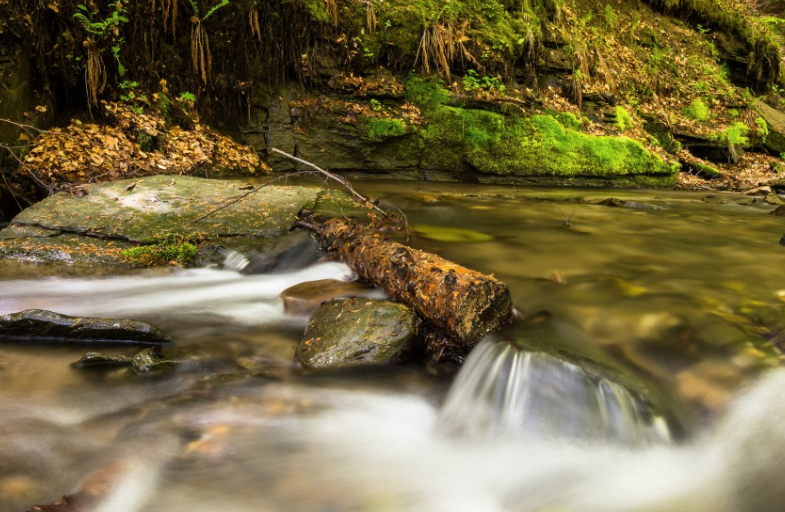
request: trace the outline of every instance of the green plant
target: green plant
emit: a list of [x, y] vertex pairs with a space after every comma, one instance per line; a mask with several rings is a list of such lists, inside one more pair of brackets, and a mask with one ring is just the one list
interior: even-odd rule
[[97, 36], [104, 36], [114, 29], [119, 29], [122, 24], [126, 23], [130, 20], [125, 16], [126, 10], [120, 1], [108, 2], [111, 11], [108, 17], [102, 20], [93, 20], [95, 14], [83, 4], [76, 4], [77, 12], [73, 14], [73, 18], [77, 20], [88, 33]]
[[89, 105], [98, 105], [98, 96], [103, 90], [107, 81], [106, 67], [100, 55], [103, 50], [108, 47], [117, 64], [117, 73], [121, 78], [127, 72], [120, 59], [120, 52], [125, 41], [121, 35], [121, 26], [130, 20], [125, 16], [126, 10], [121, 1], [113, 1], [108, 4], [110, 11], [107, 17], [101, 19], [98, 12], [92, 10], [83, 4], [77, 4], [76, 11], [72, 16], [82, 27], [88, 35], [83, 42], [87, 55], [85, 67], [85, 79]]
[[373, 111], [378, 112], [384, 110], [384, 106], [376, 99], [371, 99], [370, 102], [370, 107]]
[[495, 92], [503, 93], [506, 88], [502, 82], [500, 76], [481, 76], [473, 69], [468, 69], [462, 80], [462, 85], [465, 92], [484, 92], [489, 94]]
[[619, 19], [618, 15], [610, 4], [606, 4], [604, 10], [605, 22], [607, 27], [611, 28], [615, 28], [617, 24]]
[[743, 122], [734, 122], [719, 134], [718, 140], [725, 145], [728, 156], [729, 163], [737, 163], [743, 153], [743, 148], [749, 145], [749, 128]]
[[109, 38], [115, 43], [110, 46], [111, 52], [117, 63], [117, 71], [119, 76], [123, 77], [126, 71], [120, 60], [120, 53], [122, 46], [125, 42], [124, 38], [119, 36], [119, 28], [130, 20], [125, 16], [126, 10], [120, 1], [108, 3], [111, 10], [110, 14], [104, 20], [93, 20], [94, 13], [82, 4], [77, 4], [77, 12], [72, 16], [80, 23], [87, 33], [102, 38]]
[[181, 92], [178, 96], [178, 101], [185, 102], [191, 102], [191, 103], [195, 102], [196, 98], [194, 94], [190, 92], [184, 91], [186, 92]]
[[755, 128], [755, 135], [763, 141], [769, 135], [769, 131], [767, 123], [764, 119], [760, 117], [756, 117], [754, 120]]
[[700, 98], [696, 98], [691, 102], [689, 106], [684, 109], [683, 112], [687, 117], [695, 121], [700, 122], [708, 121], [711, 116], [709, 108]]
[[[118, 97], [124, 102], [129, 103], [137, 99], [136, 90], [139, 84], [136, 81], [124, 80], [117, 84], [117, 88], [123, 91]], [[146, 100], [146, 96], [140, 94], [139, 99]]]

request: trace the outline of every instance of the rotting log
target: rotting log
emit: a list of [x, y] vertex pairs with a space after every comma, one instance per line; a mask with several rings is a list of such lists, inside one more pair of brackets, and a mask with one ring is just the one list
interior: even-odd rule
[[415, 249], [389, 239], [349, 219], [334, 218], [326, 220], [316, 219], [308, 212], [301, 212], [301, 219], [294, 226], [309, 230], [319, 235], [324, 250], [346, 264], [358, 274], [359, 278], [385, 290], [393, 298], [412, 307], [423, 320], [442, 331], [450, 339], [438, 341], [439, 346], [427, 348], [438, 356], [445, 350], [465, 353], [487, 334], [511, 322], [513, 309], [511, 295], [507, 286], [496, 278], [469, 269], [436, 255]]

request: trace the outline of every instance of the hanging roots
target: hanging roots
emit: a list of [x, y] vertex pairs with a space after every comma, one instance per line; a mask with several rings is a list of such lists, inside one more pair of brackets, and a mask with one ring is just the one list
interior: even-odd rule
[[195, 74], [201, 78], [203, 83], [207, 84], [211, 71], [212, 59], [209, 47], [209, 39], [206, 31], [198, 18], [194, 16], [191, 19], [192, 24], [191, 39], [191, 52], [193, 67]]
[[480, 69], [484, 68], [464, 46], [464, 42], [469, 40], [464, 34], [465, 24], [458, 30], [454, 29], [451, 23], [436, 23], [425, 29], [418, 47], [415, 64], [420, 60], [424, 73], [430, 73], [432, 64], [438, 74], [444, 74], [449, 81], [451, 77], [451, 66], [457, 57], [468, 60]]
[[[377, 20], [375, 11], [372, 4], [370, 0], [365, 0], [366, 6], [366, 26], [369, 33], [373, 32], [377, 25]], [[328, 3], [328, 5], [335, 2], [335, 0], [326, 0]], [[337, 18], [337, 6], [336, 8], [336, 20]]]
[[326, 12], [328, 17], [332, 22], [335, 27], [338, 23], [338, 8], [336, 0], [325, 0], [325, 4]]
[[262, 42], [262, 38], [261, 33], [259, 22], [259, 15], [258, 10], [254, 7], [252, 7], [249, 12], [249, 24], [252, 36], [256, 36], [259, 42]]
[[[161, 8], [163, 15], [163, 24], [165, 28], [171, 22], [170, 28], [173, 35], [176, 35], [176, 21], [178, 9], [178, 0], [160, 0]], [[153, 9], [155, 9], [156, 0], [152, 0]]]
[[87, 51], [87, 64], [85, 73], [86, 85], [86, 90], [88, 98], [88, 103], [92, 105], [98, 105], [98, 96], [105, 88], [107, 81], [106, 69], [98, 51], [93, 43], [92, 39], [89, 38], [82, 42]]

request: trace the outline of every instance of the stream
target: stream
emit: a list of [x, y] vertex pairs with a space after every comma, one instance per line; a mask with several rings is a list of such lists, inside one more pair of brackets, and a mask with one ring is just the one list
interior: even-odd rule
[[[785, 371], [778, 369], [785, 340], [785, 247], [779, 244], [785, 220], [768, 214], [774, 207], [737, 194], [661, 191], [542, 189], [450, 184], [359, 182], [356, 187], [392, 211], [402, 210], [412, 231], [410, 244], [507, 282], [523, 321], [483, 340], [458, 371], [452, 364], [419, 362], [380, 367], [306, 372], [292, 358], [308, 318], [285, 314], [279, 294], [293, 284], [326, 278], [352, 280], [352, 271], [338, 262], [323, 262], [277, 274], [244, 275], [228, 269], [162, 269], [86, 274], [0, 260], [0, 315], [36, 307], [70, 315], [139, 319], [163, 329], [193, 355], [164, 376], [137, 375], [130, 368], [90, 369], [71, 365], [92, 348], [0, 344], [0, 512], [21, 512], [70, 496], [69, 506], [41, 507], [41, 511], [292, 512], [546, 512], [759, 512], [781, 510], [785, 495], [780, 475], [785, 468]], [[119, 346], [100, 351], [131, 356], [139, 349]], [[617, 207], [597, 204], [610, 197], [621, 199]]]

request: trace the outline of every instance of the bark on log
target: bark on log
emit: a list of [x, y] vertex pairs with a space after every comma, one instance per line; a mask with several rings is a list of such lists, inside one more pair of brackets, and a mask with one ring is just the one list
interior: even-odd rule
[[433, 254], [410, 248], [371, 231], [351, 220], [334, 218], [321, 222], [306, 218], [295, 225], [310, 230], [320, 235], [323, 248], [353, 269], [361, 279], [383, 289], [393, 298], [412, 307], [420, 317], [443, 331], [458, 346], [448, 347], [463, 352], [472, 347], [489, 332], [496, 330], [510, 322], [512, 317], [512, 300], [508, 287], [497, 279], [466, 268]]

